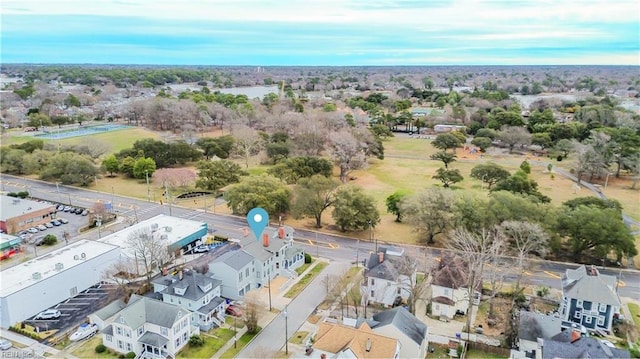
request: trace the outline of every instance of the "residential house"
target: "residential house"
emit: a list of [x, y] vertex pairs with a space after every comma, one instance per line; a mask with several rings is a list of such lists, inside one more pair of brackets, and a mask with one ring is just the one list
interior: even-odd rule
[[176, 304], [185, 308], [192, 312], [192, 323], [199, 325], [201, 331], [206, 331], [215, 326], [221, 327], [225, 317], [225, 300], [221, 298], [221, 281], [196, 272], [192, 270], [184, 270], [175, 275], [167, 275], [159, 277], [153, 280], [154, 292], [160, 295], [163, 302], [167, 303]]
[[[469, 283], [468, 268], [467, 262], [458, 254], [454, 254], [442, 252], [438, 266], [435, 267], [432, 273], [431, 296], [432, 314], [443, 319], [453, 319], [456, 313], [466, 313], [469, 303], [469, 296], [468, 287]], [[479, 305], [481, 293], [482, 284], [479, 282], [472, 295], [473, 305]]]
[[375, 333], [370, 328], [367, 323], [363, 323], [357, 328], [345, 325], [322, 322], [319, 326], [312, 345], [313, 351], [309, 356], [315, 358], [400, 358], [401, 344], [399, 340], [394, 338]]
[[116, 314], [118, 314], [121, 310], [125, 308], [127, 304], [121, 299], [117, 299], [106, 306], [88, 315], [89, 322], [96, 325], [100, 331], [102, 330], [110, 324], [113, 320]]
[[399, 249], [392, 247], [386, 248], [380, 247], [377, 253], [372, 253], [366, 263], [361, 290], [363, 303], [378, 303], [388, 307], [400, 304], [403, 300], [407, 300], [411, 293], [411, 284], [415, 282], [416, 272], [412, 268], [412, 273], [406, 273], [409, 268], [405, 265], [404, 250]]
[[620, 359], [631, 358], [630, 351], [623, 349], [619, 349], [608, 345], [604, 342], [592, 337], [583, 336], [579, 329], [567, 329], [548, 340], [540, 339], [538, 349], [541, 355], [535, 358], [548, 359], [598, 358], [601, 359]]
[[237, 300], [241, 299], [247, 292], [254, 288], [255, 282], [255, 271], [254, 258], [247, 252], [240, 250], [236, 250], [227, 252], [217, 258], [213, 261], [209, 263], [209, 274], [222, 282], [221, 289], [221, 295], [226, 298]]
[[511, 352], [511, 358], [530, 358], [535, 357], [536, 350], [539, 350], [539, 339], [548, 340], [562, 331], [561, 324], [562, 321], [559, 317], [521, 310], [519, 314], [518, 341], [518, 350], [513, 349]]
[[600, 274], [594, 266], [582, 266], [576, 269], [567, 269], [562, 278], [562, 288], [563, 296], [560, 308], [560, 313], [563, 320], [563, 327], [572, 327], [573, 323], [582, 325], [589, 330], [611, 333], [614, 316], [619, 314], [621, 302], [617, 292], [617, 281], [615, 276]]
[[367, 322], [374, 333], [397, 339], [400, 341], [401, 349], [399, 354], [401, 358], [425, 358], [427, 352], [428, 342], [428, 327], [421, 321], [403, 307], [397, 307], [376, 314]]
[[117, 313], [112, 323], [102, 330], [103, 344], [108, 348], [118, 353], [125, 354], [132, 352], [136, 353], [136, 358], [147, 359], [158, 359], [175, 358], [177, 353], [187, 344], [191, 335], [199, 335], [199, 328], [191, 324], [191, 312], [181, 306], [160, 301], [155, 299], [133, 295], [124, 309]]

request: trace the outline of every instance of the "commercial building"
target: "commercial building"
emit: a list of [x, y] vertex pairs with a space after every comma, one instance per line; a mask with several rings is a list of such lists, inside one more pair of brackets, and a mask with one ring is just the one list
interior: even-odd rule
[[10, 258], [21, 251], [20, 245], [22, 244], [22, 238], [14, 236], [4, 233], [0, 233], [0, 259], [4, 260]]
[[122, 248], [123, 254], [132, 259], [136, 258], [135, 251], [131, 246], [129, 238], [137, 233], [149, 232], [156, 236], [162, 244], [166, 246], [169, 251], [177, 251], [183, 248], [190, 248], [199, 244], [199, 240], [207, 235], [207, 223], [164, 215], [159, 215], [143, 221], [126, 228], [110, 235], [103, 237], [100, 241], [118, 246]]
[[74, 296], [101, 281], [106, 269], [120, 257], [120, 248], [109, 244], [85, 240], [82, 240], [26, 262], [9, 268], [0, 272], [0, 326], [5, 328], [27, 319], [42, 311], [47, 309], [70, 297]]
[[50, 221], [55, 217], [56, 209], [55, 205], [48, 203], [0, 195], [0, 229], [7, 233], [15, 233]]

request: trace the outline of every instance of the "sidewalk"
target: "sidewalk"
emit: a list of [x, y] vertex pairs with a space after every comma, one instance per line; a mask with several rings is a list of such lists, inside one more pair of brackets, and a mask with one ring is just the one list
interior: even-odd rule
[[[60, 351], [52, 347], [42, 344], [35, 340], [27, 337], [2, 328], [0, 328], [0, 336], [13, 342], [23, 346], [22, 350], [33, 353], [38, 356], [42, 357], [46, 355], [47, 356], [60, 357]], [[64, 358], [77, 359], [76, 357], [72, 356], [65, 352]]]

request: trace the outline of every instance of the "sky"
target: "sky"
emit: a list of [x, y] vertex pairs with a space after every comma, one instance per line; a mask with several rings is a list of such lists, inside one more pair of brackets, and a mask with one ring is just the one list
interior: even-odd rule
[[636, 0], [527, 0], [460, 0], [128, 0], [1, 0], [0, 5], [0, 63], [68, 63], [190, 65], [319, 66], [465, 65], [640, 65], [640, 2]]

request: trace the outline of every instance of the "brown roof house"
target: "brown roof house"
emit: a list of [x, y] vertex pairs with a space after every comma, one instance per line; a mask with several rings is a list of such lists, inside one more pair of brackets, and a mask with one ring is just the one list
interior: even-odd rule
[[322, 322], [319, 326], [318, 330], [315, 336], [315, 340], [312, 346], [314, 350], [309, 356], [313, 358], [399, 358], [401, 347], [400, 340], [393, 338], [384, 336], [373, 332], [367, 323], [363, 323], [357, 328], [345, 325]]
[[[432, 314], [443, 319], [451, 319], [455, 316], [456, 312], [466, 313], [469, 303], [468, 282], [469, 284], [468, 266], [467, 262], [458, 254], [446, 254], [443, 252], [440, 257], [439, 265], [435, 267], [432, 273], [431, 294]], [[480, 280], [471, 297], [474, 305], [479, 305], [482, 285]]]

